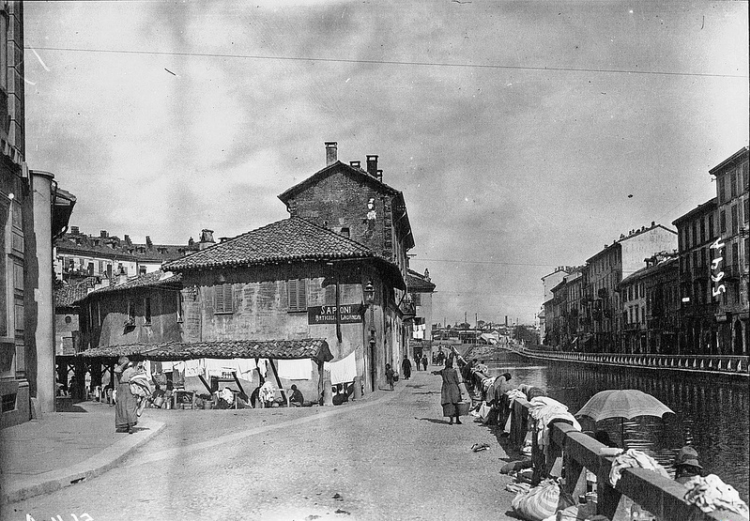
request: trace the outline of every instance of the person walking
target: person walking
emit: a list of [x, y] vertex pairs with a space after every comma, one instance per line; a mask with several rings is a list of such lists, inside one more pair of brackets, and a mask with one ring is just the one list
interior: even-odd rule
[[407, 381], [409, 379], [411, 375], [412, 365], [407, 355], [404, 355], [404, 359], [402, 362], [402, 371], [404, 375], [404, 377]]
[[422, 364], [425, 372], [426, 370], [427, 372], [428, 363], [428, 359], [426, 355], [423, 355], [422, 360]]
[[394, 390], [394, 372], [390, 364], [386, 364], [385, 369], [386, 367], [386, 379], [391, 391]]
[[117, 383], [116, 394], [115, 422], [116, 432], [127, 433], [134, 433], [133, 429], [137, 423], [137, 410], [138, 406], [136, 396], [131, 392], [130, 383], [130, 379], [138, 373], [127, 357], [120, 357], [117, 364], [114, 369]]
[[444, 417], [449, 417], [449, 424], [452, 425], [455, 416], [456, 424], [462, 424], [459, 418], [459, 412], [458, 405], [461, 400], [461, 392], [459, 387], [460, 379], [460, 375], [454, 367], [452, 358], [448, 358], [445, 363], [445, 367], [441, 370], [432, 372], [433, 375], [438, 375], [442, 377], [441, 396], [441, 402]]

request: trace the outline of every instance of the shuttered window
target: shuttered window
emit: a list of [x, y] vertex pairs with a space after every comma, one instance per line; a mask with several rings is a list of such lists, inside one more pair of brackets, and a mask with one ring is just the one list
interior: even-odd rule
[[215, 293], [214, 312], [215, 314], [224, 313], [232, 313], [233, 311], [232, 284], [217, 284], [214, 288]]
[[307, 309], [306, 292], [306, 279], [293, 279], [288, 281], [287, 285], [288, 289], [289, 307], [289, 311], [304, 311]]

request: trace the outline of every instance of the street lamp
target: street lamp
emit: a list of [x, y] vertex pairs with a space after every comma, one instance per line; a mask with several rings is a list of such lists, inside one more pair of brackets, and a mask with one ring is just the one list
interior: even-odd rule
[[370, 362], [370, 386], [373, 391], [375, 388], [376, 376], [377, 372], [376, 365], [375, 343], [376, 345], [375, 335], [376, 331], [374, 325], [374, 298], [375, 290], [371, 280], [368, 281], [364, 289], [364, 291], [370, 312], [369, 329], [369, 337], [368, 341], [370, 354], [369, 358]]

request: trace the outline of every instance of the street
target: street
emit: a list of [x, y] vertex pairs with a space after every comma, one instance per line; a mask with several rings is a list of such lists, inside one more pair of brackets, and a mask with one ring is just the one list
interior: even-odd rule
[[[450, 425], [440, 416], [440, 378], [427, 372], [418, 372], [409, 380], [398, 382], [394, 391], [378, 391], [365, 399], [335, 407], [254, 409], [246, 410], [146, 410], [153, 417], [168, 424], [162, 432], [116, 468], [99, 477], [59, 491], [2, 507], [2, 520], [54, 519], [133, 520], [247, 519], [280, 520], [343, 519], [369, 520], [374, 519], [507, 519], [513, 494], [503, 489], [511, 479], [498, 473], [507, 458], [493, 432], [466, 416], [462, 425]], [[475, 453], [470, 450], [474, 443], [489, 443], [491, 450]]]

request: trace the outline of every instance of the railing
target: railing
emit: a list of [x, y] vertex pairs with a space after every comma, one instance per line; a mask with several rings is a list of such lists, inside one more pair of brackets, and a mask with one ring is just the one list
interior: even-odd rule
[[526, 356], [556, 360], [565, 360], [573, 362], [636, 367], [655, 369], [670, 369], [690, 371], [719, 372], [723, 374], [742, 375], [750, 375], [748, 368], [750, 357], [739, 355], [672, 355], [638, 354], [597, 353], [563, 352], [534, 350], [521, 347], [513, 347], [512, 350]]
[[661, 520], [683, 519], [693, 521], [738, 521], [746, 518], [727, 510], [706, 513], [683, 500], [688, 488], [663, 476], [654, 471], [640, 468], [625, 468], [615, 487], [611, 486], [609, 477], [614, 457], [600, 454], [605, 446], [593, 438], [562, 422], [555, 422], [550, 425], [550, 446], [546, 456], [536, 442], [537, 437], [533, 426], [535, 422], [530, 416], [530, 403], [524, 400], [515, 400], [512, 405], [510, 442], [520, 448], [530, 436], [533, 441], [532, 448], [532, 460], [534, 464], [534, 485], [543, 477], [551, 475], [557, 476], [564, 475], [562, 489], [576, 498], [587, 493], [586, 469], [597, 476], [597, 512], [614, 521], [625, 519], [626, 497]]

